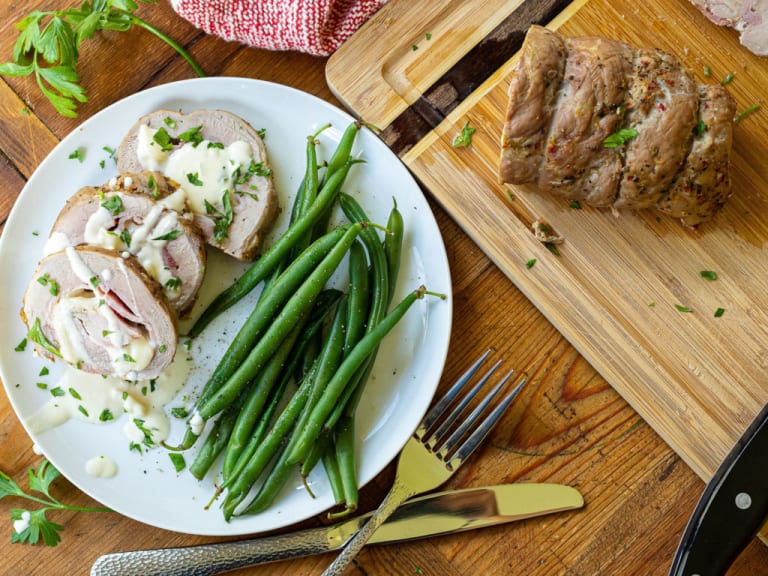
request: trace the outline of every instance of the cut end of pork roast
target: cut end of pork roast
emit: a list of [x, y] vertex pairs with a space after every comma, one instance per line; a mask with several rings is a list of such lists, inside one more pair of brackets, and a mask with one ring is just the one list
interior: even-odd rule
[[685, 226], [695, 226], [712, 218], [730, 196], [730, 148], [735, 103], [723, 86], [698, 85], [690, 74], [673, 55], [654, 49], [636, 49], [618, 41], [599, 37], [566, 38], [535, 25], [528, 32], [511, 80], [507, 110], [502, 132], [499, 177], [504, 184], [531, 184], [540, 192], [614, 210], [652, 208], [680, 219]]
[[256, 257], [264, 234], [270, 229], [280, 210], [264, 143], [258, 132], [242, 118], [228, 112], [217, 110], [199, 110], [186, 114], [160, 109], [139, 119], [124, 138], [118, 150], [118, 170], [122, 172], [159, 171], [180, 184], [186, 194], [186, 207], [193, 213], [207, 243], [240, 260], [251, 261]]
[[42, 259], [25, 293], [21, 315], [29, 330], [28, 337], [35, 345], [36, 351], [52, 360], [60, 359], [83, 371], [130, 380], [144, 380], [156, 377], [172, 362], [177, 346], [177, 336], [173, 316], [158, 286], [133, 259], [125, 259], [113, 251], [91, 246], [67, 247]]
[[740, 41], [742, 45], [755, 54], [761, 56], [768, 56], [768, 1], [764, 0], [690, 0], [694, 5], [707, 17], [716, 24], [733, 28], [740, 32]]
[[206, 253], [201, 234], [194, 222], [176, 210], [179, 191], [177, 185], [157, 172], [121, 174], [100, 188], [90, 187], [82, 188], [69, 199], [56, 220], [45, 248], [45, 255], [62, 250], [69, 246], [89, 245], [117, 251], [125, 257], [131, 255], [162, 288], [164, 295], [180, 317], [186, 315], [192, 308], [205, 275]]

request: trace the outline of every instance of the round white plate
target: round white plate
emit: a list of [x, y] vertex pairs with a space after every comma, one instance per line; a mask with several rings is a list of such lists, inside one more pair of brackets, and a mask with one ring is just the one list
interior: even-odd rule
[[[293, 196], [304, 172], [306, 137], [327, 122], [333, 125], [320, 136], [319, 156], [327, 159], [352, 118], [339, 109], [315, 97], [287, 87], [256, 80], [235, 78], [206, 78], [171, 83], [135, 94], [106, 108], [68, 135], [37, 168], [14, 206], [0, 240], [0, 268], [3, 280], [0, 302], [0, 375], [15, 411], [41, 452], [76, 486], [106, 506], [149, 525], [180, 532], [204, 535], [238, 535], [270, 530], [310, 518], [334, 505], [322, 467], [309, 478], [315, 498], [311, 497], [296, 476], [267, 512], [225, 522], [219, 508], [204, 509], [214, 491], [213, 475], [199, 482], [186, 470], [176, 473], [164, 448], [151, 449], [141, 455], [131, 450], [123, 429], [127, 416], [102, 425], [73, 420], [37, 435], [32, 432], [27, 420], [51, 398], [50, 392], [37, 387], [43, 365], [52, 371], [41, 380], [53, 385], [61, 368], [31, 354], [31, 344], [23, 353], [14, 350], [27, 332], [19, 316], [24, 291], [42, 254], [46, 238], [57, 215], [68, 197], [82, 186], [102, 184], [115, 174], [115, 164], [104, 147], [116, 149], [123, 135], [140, 116], [160, 108], [190, 112], [202, 108], [220, 108], [240, 115], [256, 128], [266, 129], [266, 144], [283, 210], [274, 232], [284, 231]], [[398, 158], [371, 132], [362, 130], [354, 152], [366, 161], [354, 166], [343, 190], [357, 197], [373, 221], [385, 224], [394, 196], [405, 219], [406, 237], [395, 303], [421, 284], [449, 296], [444, 300], [429, 297], [418, 301], [383, 343], [359, 409], [358, 426], [359, 481], [364, 486], [396, 456], [430, 404], [443, 369], [449, 341], [452, 316], [451, 281], [445, 249], [434, 217], [419, 187]], [[253, 303], [256, 292], [210, 325], [190, 346], [195, 366], [181, 393], [168, 406], [190, 405]], [[211, 250], [207, 278], [194, 316], [226, 283], [238, 276], [243, 267]], [[86, 461], [102, 454], [118, 462], [118, 475], [108, 479], [93, 477], [85, 472]], [[171, 418], [171, 445], [183, 435], [184, 421]], [[77, 148], [85, 153], [83, 162], [68, 158]], [[188, 465], [194, 459], [195, 447], [184, 454]], [[336, 281], [344, 281], [342, 271]]]

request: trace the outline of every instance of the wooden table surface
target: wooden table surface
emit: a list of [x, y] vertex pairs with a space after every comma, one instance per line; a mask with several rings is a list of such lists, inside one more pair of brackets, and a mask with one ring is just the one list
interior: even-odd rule
[[[403, 544], [366, 548], [347, 573], [365, 575], [393, 574], [458, 575], [490, 574], [581, 575], [666, 575], [676, 545], [704, 484], [593, 369], [435, 203], [431, 202], [449, 254], [455, 300], [453, 333], [441, 390], [457, 377], [484, 348], [493, 346], [495, 356], [529, 373], [530, 383], [482, 448], [446, 486], [455, 488], [514, 482], [560, 482], [580, 489], [586, 501], [585, 509], [463, 534]], [[143, 30], [135, 29], [127, 33], [105, 33], [82, 45], [80, 72], [89, 97], [76, 120], [59, 117], [30, 80], [4, 78], [0, 85], [0, 230], [21, 188], [50, 150], [77, 125], [111, 103], [147, 87], [194, 76], [192, 70], [172, 50]], [[91, 564], [101, 554], [112, 551], [199, 544], [218, 540], [158, 530], [118, 515], [64, 512], [51, 514], [51, 519], [65, 526], [62, 542], [56, 548], [11, 544], [10, 511], [23, 503], [9, 497], [0, 501], [1, 573], [15, 576], [88, 574]], [[299, 88], [336, 104], [324, 80], [325, 59], [300, 54], [260, 51], [207, 36], [177, 17], [165, 2], [142, 6], [138, 13], [187, 47], [209, 75], [259, 78]], [[26, 471], [40, 460], [4, 395], [0, 393], [0, 469], [26, 487]], [[61, 8], [63, 1], [22, 1], [0, 4], [0, 60], [9, 60], [16, 32], [12, 24], [35, 8]], [[231, 574], [319, 574], [333, 557], [325, 555], [236, 571]], [[728, 572], [733, 576], [768, 574], [768, 548], [755, 539]], [[361, 492], [361, 505], [368, 510], [375, 507], [393, 480], [391, 465]], [[63, 478], [55, 482], [54, 495], [69, 504], [96, 505]], [[325, 522], [321, 517], [304, 522], [301, 526], [316, 526]]]

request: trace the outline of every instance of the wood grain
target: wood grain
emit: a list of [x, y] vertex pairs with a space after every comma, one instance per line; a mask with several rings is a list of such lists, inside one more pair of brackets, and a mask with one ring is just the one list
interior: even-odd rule
[[[401, 158], [458, 223], [543, 313], [702, 478], [709, 478], [738, 437], [768, 399], [768, 381], [764, 377], [768, 352], [768, 291], [765, 279], [767, 225], [764, 215], [768, 198], [768, 168], [758, 159], [766, 153], [767, 114], [757, 113], [735, 126], [732, 175], [734, 196], [718, 219], [694, 232], [652, 213], [614, 215], [595, 209], [572, 210], [566, 201], [543, 197], [530, 188], [501, 186], [497, 180], [500, 133], [506, 106], [509, 77], [516, 60], [512, 52], [509, 60]], [[403, 42], [416, 42], [426, 29], [438, 31], [409, 55], [384, 41], [373, 23], [371, 31], [364, 29], [330, 60], [327, 77], [337, 96], [365, 120], [383, 127], [430, 87], [429, 82], [471, 50], [473, 39], [449, 32], [457, 25], [463, 30], [501, 20], [518, 7], [504, 1], [471, 3], [446, 1], [442, 20], [425, 15]], [[566, 36], [599, 35], [612, 37], [636, 46], [654, 46], [673, 53], [703, 82], [714, 82], [735, 71], [729, 87], [741, 110], [761, 99], [768, 80], [768, 64], [740, 47], [735, 32], [711, 25], [690, 3], [671, 0], [645, 2], [595, 0], [574, 3], [551, 25]], [[531, 226], [537, 219], [548, 223], [565, 241], [557, 258], [533, 236]], [[361, 68], [371, 75], [372, 61], [386, 62], [363, 91], [351, 80]], [[476, 129], [470, 148], [456, 148], [451, 143], [466, 122]], [[385, 19], [390, 37], [406, 35], [396, 8]], [[699, 276], [702, 270], [716, 270], [720, 279], [711, 283]], [[367, 46], [371, 61], [359, 58], [362, 46]], [[713, 314], [721, 306], [726, 314], [720, 319]], [[680, 305], [693, 309], [693, 313], [679, 312]], [[704, 77], [705, 63], [714, 77]], [[538, 263], [530, 269], [525, 264], [533, 258]]]
[[[458, 575], [491, 574], [664, 576], [672, 554], [703, 483], [489, 258], [437, 201], [429, 197], [449, 254], [455, 305], [449, 357], [440, 387], [445, 389], [487, 345], [509, 365], [529, 372], [530, 384], [477, 456], [450, 482], [449, 488], [517, 481], [552, 481], [573, 485], [583, 491], [588, 505], [576, 513], [555, 515], [468, 534], [365, 549], [348, 573], [360, 576], [392, 574]], [[146, 87], [192, 76], [189, 67], [142, 31], [94, 39], [87, 57], [89, 102], [81, 107], [78, 121], [59, 118], [38, 96], [30, 81], [4, 79], [0, 86], [0, 125], [14, 128], [0, 130], [0, 222], [4, 222], [26, 179], [57, 140], [108, 104]], [[98, 555], [111, 551], [197, 544], [219, 540], [166, 532], [115, 514], [51, 513], [51, 519], [66, 526], [61, 544], [55, 548], [10, 545], [10, 510], [24, 505], [21, 500], [0, 499], [0, 573], [16, 576], [87, 573]], [[189, 47], [209, 73], [261, 78], [293, 86], [337, 103], [324, 79], [327, 60], [294, 53], [275, 53], [251, 49], [200, 34], [175, 15], [168, 4], [142, 5], [142, 15]], [[0, 393], [0, 469], [25, 486], [27, 469], [40, 461], [4, 394]], [[236, 576], [320, 574], [332, 559], [328, 555], [231, 572]], [[0, 8], [0, 54], [8, 54], [15, 34], [8, 26], [34, 8], [55, 6], [57, 1], [4, 3]], [[729, 576], [752, 576], [766, 573], [768, 550], [753, 542], [730, 571]], [[374, 509], [391, 483], [394, 469], [390, 466], [361, 491], [361, 508]], [[62, 478], [54, 484], [54, 495], [69, 504], [97, 505]], [[389, 15], [408, 3], [392, 0], [375, 18], [417, 18], [417, 11]], [[425, 12], [439, 14], [440, 2], [425, 2]], [[302, 523], [299, 527], [325, 524], [320, 516]], [[135, 66], [135, 54], [147, 54], [146, 64]], [[0, 270], [0, 282], [10, 272]], [[401, 52], [411, 53], [407, 42]]]

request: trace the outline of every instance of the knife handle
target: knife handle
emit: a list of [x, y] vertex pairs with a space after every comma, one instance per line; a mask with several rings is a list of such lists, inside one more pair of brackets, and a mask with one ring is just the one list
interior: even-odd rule
[[766, 462], [768, 455], [768, 403], [726, 458], [703, 493], [689, 521], [670, 570], [670, 576], [724, 576], [733, 562], [754, 536], [765, 521], [768, 513], [768, 491], [765, 478]]
[[96, 560], [91, 569], [90, 576], [209, 576], [243, 567], [326, 552], [330, 550], [326, 528], [316, 528], [288, 534], [261, 538], [196, 546], [122, 552], [103, 555]]

